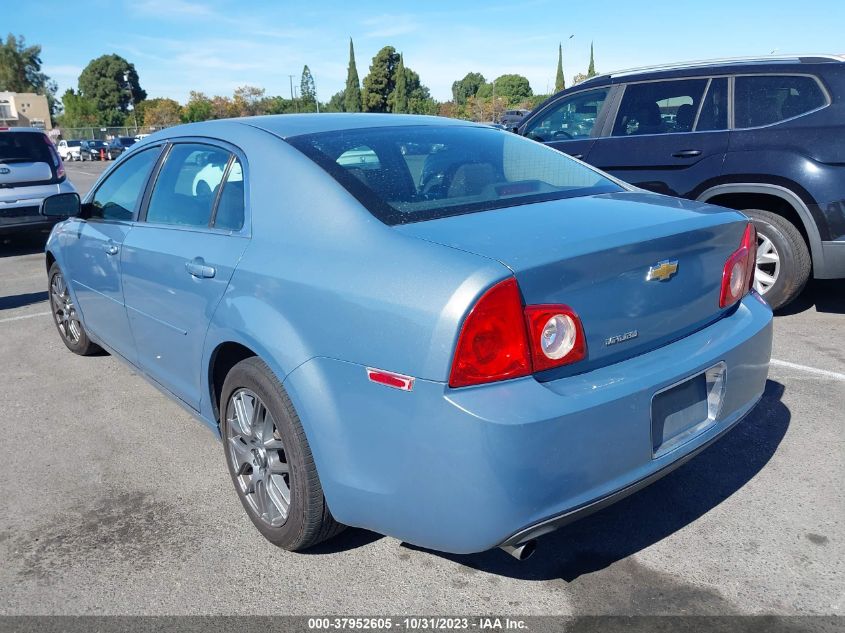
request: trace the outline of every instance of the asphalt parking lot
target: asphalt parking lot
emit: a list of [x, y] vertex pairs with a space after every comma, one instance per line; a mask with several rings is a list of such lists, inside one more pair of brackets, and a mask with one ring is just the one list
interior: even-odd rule
[[[845, 603], [845, 492], [845, 281], [815, 282], [775, 323], [774, 359], [765, 396], [755, 411], [729, 435], [663, 480], [610, 508], [541, 539], [535, 557], [521, 564], [498, 550], [470, 556], [442, 555], [361, 530], [351, 530], [310, 552], [295, 555], [272, 547], [251, 525], [232, 489], [219, 443], [209, 431], [120, 362], [107, 355], [81, 358], [65, 350], [48, 313], [42, 239], [0, 243], [0, 408], [5, 414], [4, 438], [0, 450], [0, 614], [514, 614], [827, 614], [842, 614]], [[68, 164], [69, 175], [81, 192], [88, 190], [102, 164]]]

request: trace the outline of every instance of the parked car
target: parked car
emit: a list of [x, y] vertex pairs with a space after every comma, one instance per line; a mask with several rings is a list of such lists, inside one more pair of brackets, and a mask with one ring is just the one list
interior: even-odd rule
[[120, 137], [116, 137], [109, 141], [106, 151], [106, 156], [108, 160], [113, 160], [129, 149], [133, 145], [139, 141], [134, 137], [122, 136]]
[[517, 109], [513, 110], [506, 110], [500, 118], [500, 123], [505, 126], [506, 129], [511, 130], [517, 126], [519, 126], [523, 119], [529, 112], [529, 110], [521, 109]]
[[[772, 312], [751, 286], [756, 239], [748, 219], [736, 211], [644, 192], [518, 135], [463, 121], [399, 115], [320, 114], [213, 121], [179, 126], [141, 142], [102, 176], [81, 204], [77, 195], [53, 196], [42, 205], [44, 214], [71, 216], [53, 229], [46, 251], [52, 311], [61, 339], [77, 355], [103, 348], [129, 362], [218, 433], [234, 487], [251, 521], [268, 540], [289, 550], [303, 549], [339, 532], [342, 524], [367, 528], [428, 548], [463, 553], [500, 546], [521, 559], [531, 553], [534, 538], [649, 484], [708, 446], [749, 413], [763, 394], [771, 349]], [[205, 165], [226, 165], [217, 192], [192, 186]], [[426, 153], [422, 166], [409, 162], [401, 147]]]
[[108, 142], [101, 140], [85, 140], [81, 142], [80, 150], [81, 160], [86, 161], [106, 160], [107, 158]]
[[810, 276], [823, 279], [845, 277], [845, 56], [819, 56], [747, 59], [692, 63], [613, 73], [597, 77], [560, 92], [536, 108], [519, 127], [521, 133], [598, 167], [638, 187], [660, 193], [692, 199], [743, 211], [755, 224], [759, 242], [755, 287], [775, 309], [786, 305], [800, 293]]
[[59, 193], [71, 193], [76, 191], [72, 184], [66, 180], [64, 165], [53, 143], [41, 130], [30, 128], [0, 128], [0, 236], [4, 236], [41, 229], [47, 229], [57, 222], [55, 218], [45, 217], [38, 212], [43, 198]]
[[81, 145], [82, 141], [78, 140], [60, 140], [57, 145], [57, 150], [63, 161], [81, 160]]

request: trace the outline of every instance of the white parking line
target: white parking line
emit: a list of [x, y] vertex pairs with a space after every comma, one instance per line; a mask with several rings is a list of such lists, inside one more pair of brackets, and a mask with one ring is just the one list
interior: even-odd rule
[[774, 365], [806, 372], [840, 381], [845, 381], [845, 374], [798, 364], [772, 358], [770, 364]]
[[15, 321], [44, 316], [51, 315], [51, 312], [41, 312], [37, 313], [11, 317], [0, 319], [0, 323], [10, 322]]

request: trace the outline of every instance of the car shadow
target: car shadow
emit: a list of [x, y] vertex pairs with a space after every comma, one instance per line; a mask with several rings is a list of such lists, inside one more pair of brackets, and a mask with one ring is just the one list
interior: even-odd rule
[[49, 235], [49, 231], [40, 231], [31, 233], [23, 233], [4, 238], [0, 237], [0, 258], [34, 254], [44, 252], [46, 242]]
[[42, 302], [48, 300], [48, 294], [45, 290], [41, 292], [23, 293], [18, 295], [0, 296], [0, 311], [18, 308]]
[[845, 280], [841, 279], [833, 280], [810, 280], [802, 294], [791, 303], [775, 312], [775, 316], [788, 316], [798, 314], [814, 308], [817, 312], [839, 314], [845, 314]]
[[664, 539], [701, 517], [740, 489], [769, 462], [787, 432], [791, 416], [789, 409], [781, 402], [784, 386], [769, 379], [760, 403], [745, 420], [713, 445], [672, 473], [641, 491], [603, 510], [538, 539], [536, 554], [526, 561], [520, 562], [500, 551], [493, 550], [471, 555], [452, 555], [403, 544], [407, 548], [431, 553], [476, 570], [522, 580], [547, 580], [560, 579], [571, 582], [583, 575], [599, 571]]

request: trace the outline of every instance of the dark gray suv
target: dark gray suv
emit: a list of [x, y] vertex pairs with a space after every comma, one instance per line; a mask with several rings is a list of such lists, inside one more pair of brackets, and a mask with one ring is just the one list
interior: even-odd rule
[[634, 185], [660, 193], [708, 202], [743, 211], [753, 220], [758, 232], [758, 251], [755, 287], [775, 309], [785, 305], [799, 294], [810, 276], [824, 279], [845, 277], [845, 56], [816, 56], [709, 61], [626, 71], [598, 76], [554, 95], [524, 118], [518, 132], [598, 167]]

